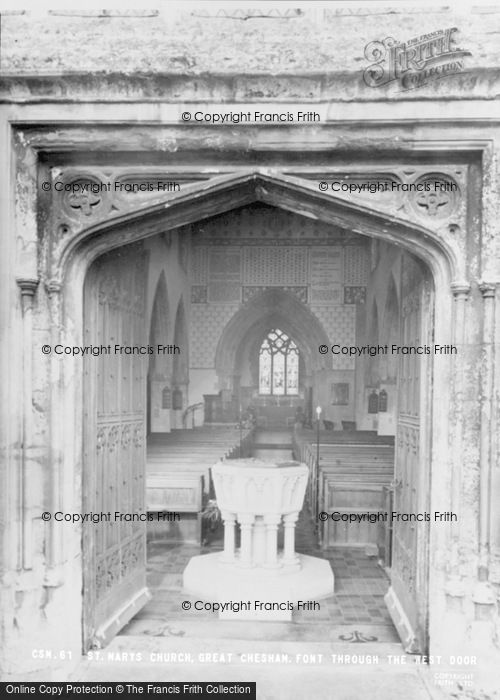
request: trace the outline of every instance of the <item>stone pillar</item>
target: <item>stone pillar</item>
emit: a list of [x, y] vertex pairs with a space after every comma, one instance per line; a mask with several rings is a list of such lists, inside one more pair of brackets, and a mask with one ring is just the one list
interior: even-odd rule
[[240, 524], [241, 530], [240, 565], [244, 567], [250, 567], [253, 565], [252, 558], [252, 540], [254, 521], [254, 514], [238, 514], [238, 520]]
[[298, 519], [298, 512], [294, 512], [283, 516], [284, 526], [284, 538], [283, 565], [288, 567], [291, 566], [299, 566], [299, 560], [295, 553], [295, 526]]
[[482, 395], [481, 405], [480, 450], [479, 503], [478, 511], [479, 517], [478, 529], [479, 549], [477, 578], [472, 595], [474, 606], [474, 619], [470, 626], [470, 634], [475, 646], [484, 650], [493, 644], [494, 626], [494, 617], [496, 605], [495, 591], [490, 581], [491, 549], [491, 511], [492, 455], [492, 416], [494, 381], [494, 363], [496, 283], [482, 282], [479, 286], [483, 299], [483, 324], [481, 385]]
[[265, 515], [264, 520], [266, 527], [266, 553], [265, 568], [274, 568], [278, 567], [277, 552], [278, 554], [277, 539], [278, 526], [281, 520], [281, 516], [272, 514], [273, 515]]
[[[50, 449], [51, 471], [51, 508], [53, 512], [63, 510], [64, 496], [63, 490], [64, 476], [64, 433], [63, 429], [64, 385], [63, 371], [68, 369], [68, 360], [64, 364], [51, 352], [49, 363], [51, 395], [50, 404]], [[48, 549], [48, 569], [45, 578], [47, 585], [60, 585], [62, 573], [60, 568], [65, 556], [65, 540], [62, 536], [62, 528], [56, 527], [53, 521], [49, 524], [50, 530]], [[51, 326], [51, 343], [52, 347], [61, 342], [63, 330], [62, 325], [62, 287], [58, 280], [51, 280], [46, 286], [49, 299]]]
[[[495, 307], [496, 284], [483, 282], [479, 287], [483, 297], [484, 310], [483, 333], [483, 352], [481, 417], [480, 440], [480, 483], [479, 506], [479, 549], [478, 576], [479, 584], [485, 584], [489, 579], [491, 536], [491, 503], [490, 496], [492, 472], [492, 425], [491, 421], [493, 398], [493, 386]], [[478, 585], [482, 592], [477, 595], [482, 604], [484, 599], [488, 598], [488, 605], [493, 605], [493, 596], [491, 591], [485, 596], [485, 586]]]
[[32, 530], [34, 513], [31, 503], [32, 499], [30, 492], [29, 475], [30, 457], [29, 452], [32, 447], [33, 404], [32, 397], [32, 371], [33, 347], [32, 324], [33, 300], [38, 284], [38, 279], [30, 278], [21, 278], [16, 280], [20, 288], [23, 319], [23, 385], [22, 389], [23, 405], [22, 424], [23, 428], [22, 447], [22, 465], [19, 476], [19, 505], [21, 516], [21, 546], [18, 551], [18, 568], [32, 569], [33, 545], [33, 534]]
[[226, 511], [221, 513], [224, 524], [224, 549], [221, 560], [227, 563], [234, 563], [235, 559], [235, 527], [236, 517], [234, 513]]
[[257, 516], [255, 520], [253, 542], [253, 560], [255, 565], [260, 566], [264, 564], [266, 560], [266, 526], [264, 522], [263, 516]]
[[[455, 310], [454, 327], [455, 336], [452, 340], [458, 349], [458, 356], [452, 356], [452, 365], [454, 380], [454, 408], [456, 421], [452, 444], [452, 451], [453, 461], [457, 468], [453, 470], [452, 477], [450, 510], [454, 513], [460, 513], [462, 493], [462, 469], [457, 466], [462, 464], [463, 448], [463, 433], [466, 362], [465, 342], [466, 338], [466, 307], [470, 292], [470, 285], [466, 282], [454, 282], [451, 287], [453, 293]], [[450, 575], [448, 580], [451, 598], [461, 597], [463, 593], [459, 587], [460, 535], [460, 514], [459, 523], [450, 522], [451, 547], [450, 556]], [[452, 607], [456, 608], [456, 601], [452, 601]]]

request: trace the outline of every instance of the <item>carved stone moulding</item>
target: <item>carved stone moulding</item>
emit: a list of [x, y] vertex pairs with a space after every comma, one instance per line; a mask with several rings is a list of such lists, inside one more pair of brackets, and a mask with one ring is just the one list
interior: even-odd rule
[[144, 169], [136, 170], [117, 168], [110, 170], [99, 170], [92, 168], [74, 168], [60, 169], [52, 168], [51, 205], [56, 241], [89, 225], [124, 211], [130, 211], [141, 207], [154, 200], [167, 199], [181, 192], [183, 186], [210, 179], [212, 173], [188, 172], [174, 172], [170, 169]]
[[409, 201], [412, 208], [415, 213], [422, 218], [443, 219], [448, 218], [455, 212], [461, 193], [457, 182], [451, 176], [441, 173], [429, 173], [417, 178], [413, 184], [417, 186], [420, 191], [410, 191]]
[[340, 198], [356, 200], [376, 209], [395, 213], [404, 218], [414, 219], [415, 215], [427, 225], [434, 228], [441, 227], [444, 221], [454, 218], [447, 231], [453, 235], [459, 234], [464, 213], [464, 195], [467, 181], [467, 168], [462, 166], [453, 168], [442, 168], [450, 172], [429, 172], [428, 166], [420, 166], [405, 168], [399, 166], [391, 166], [386, 170], [327, 171], [292, 172], [293, 175], [313, 182], [324, 192]]
[[[110, 193], [102, 180], [100, 176], [87, 173], [78, 173], [69, 178], [59, 178], [53, 182], [53, 189], [56, 198], [61, 195], [62, 203], [62, 208], [71, 218], [90, 217], [94, 215], [105, 216], [108, 214], [111, 207], [111, 200]], [[57, 187], [61, 189], [54, 189]]]

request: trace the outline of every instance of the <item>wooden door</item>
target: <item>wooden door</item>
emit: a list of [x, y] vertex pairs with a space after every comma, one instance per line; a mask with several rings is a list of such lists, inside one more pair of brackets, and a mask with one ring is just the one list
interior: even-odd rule
[[[408, 514], [429, 513], [429, 466], [430, 448], [429, 439], [430, 373], [431, 363], [429, 354], [406, 354], [399, 357], [397, 433], [396, 437], [393, 511]], [[428, 546], [429, 520], [411, 521], [395, 520], [392, 524], [392, 543], [391, 588], [386, 597], [386, 601], [405, 648], [409, 653], [426, 653], [427, 647], [428, 589]], [[428, 345], [432, 351], [433, 308], [430, 282], [426, 280], [423, 267], [406, 254], [403, 258], [401, 284], [400, 346], [416, 347]]]
[[141, 520], [122, 519], [114, 514], [145, 514], [145, 411], [147, 366], [148, 356], [115, 351], [115, 346], [128, 347], [147, 345], [145, 324], [145, 295], [146, 273], [145, 259], [139, 246], [128, 246], [101, 258], [94, 264], [87, 275], [84, 298], [84, 345], [110, 346], [110, 353], [84, 357], [84, 424], [83, 513], [105, 514], [100, 523], [87, 522], [83, 524], [84, 650], [104, 646], [150, 598], [146, 586], [146, 523]]

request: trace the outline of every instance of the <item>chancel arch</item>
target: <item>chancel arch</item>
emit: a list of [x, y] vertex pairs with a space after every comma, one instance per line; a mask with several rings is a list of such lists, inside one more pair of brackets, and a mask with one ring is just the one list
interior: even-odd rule
[[307, 373], [331, 366], [331, 356], [321, 355], [318, 350], [320, 345], [328, 344], [328, 336], [320, 321], [306, 306], [287, 291], [278, 288], [263, 292], [255, 296], [232, 317], [224, 329], [217, 346], [215, 361], [215, 365], [221, 384], [230, 381], [230, 376], [238, 366], [241, 349], [245, 343], [252, 342], [258, 338], [262, 341], [264, 332], [269, 332], [275, 326], [284, 331], [299, 347], [305, 363]]
[[[306, 306], [292, 294], [282, 289], [271, 289], [257, 295], [237, 312], [224, 328], [217, 346], [215, 362], [219, 385], [226, 393], [227, 399], [236, 406], [243, 405], [247, 406], [255, 402], [263, 404], [275, 402], [293, 405], [305, 402], [307, 393], [312, 390], [321, 370], [331, 366], [331, 355], [322, 355], [319, 351], [319, 346], [328, 346], [328, 336], [320, 321]], [[296, 346], [298, 353], [298, 385], [296, 395], [281, 396], [271, 393], [266, 401], [264, 395], [259, 390], [259, 357], [262, 345], [269, 333], [277, 329], [281, 330]]]

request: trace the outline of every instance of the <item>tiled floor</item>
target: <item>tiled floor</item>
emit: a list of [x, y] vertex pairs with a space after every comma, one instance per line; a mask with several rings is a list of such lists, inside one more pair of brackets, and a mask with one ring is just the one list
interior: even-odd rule
[[[297, 552], [328, 559], [335, 576], [335, 595], [320, 602], [321, 610], [294, 612], [292, 622], [266, 622], [266, 637], [285, 640], [301, 639], [362, 642], [367, 641], [396, 642], [397, 637], [383, 599], [389, 585], [386, 575], [377, 563], [376, 558], [366, 556], [363, 549], [341, 548], [323, 551], [317, 547], [312, 523], [307, 511], [303, 511], [297, 524], [296, 535], [296, 548]], [[124, 635], [145, 634], [155, 636], [204, 636], [247, 639], [258, 638], [262, 633], [262, 623], [255, 622], [221, 621], [216, 613], [181, 609], [182, 601], [191, 599], [182, 590], [182, 572], [192, 556], [222, 550], [222, 529], [210, 536], [208, 546], [173, 545], [157, 540], [148, 544], [148, 584], [153, 594], [152, 600], [146, 605], [123, 631]], [[276, 432], [276, 436], [267, 434], [259, 441], [266, 444], [265, 449], [256, 448], [253, 455], [264, 459], [272, 457], [281, 461], [292, 459], [291, 451], [282, 447], [288, 435]], [[275, 443], [281, 447], [269, 450], [267, 445]]]
[[[222, 530], [209, 536], [209, 547], [173, 546], [159, 540], [149, 543], [148, 581], [154, 597], [106, 649], [130, 659], [132, 654], [141, 653], [142, 663], [129, 663], [85, 661], [78, 670], [74, 680], [95, 681], [183, 680], [192, 681], [256, 681], [258, 700], [302, 700], [309, 697], [327, 700], [352, 700], [356, 698], [371, 698], [375, 700], [397, 700], [403, 696], [409, 700], [431, 700], [416, 665], [387, 665], [388, 654], [401, 654], [402, 649], [383, 602], [388, 583], [385, 574], [373, 558], [366, 557], [362, 550], [344, 549], [318, 551], [310, 518], [306, 512], [301, 514], [297, 527], [297, 551], [328, 559], [335, 575], [335, 594], [321, 602], [321, 611], [294, 613], [291, 622], [273, 622], [220, 620], [216, 614], [182, 610], [182, 600], [194, 600], [182, 592], [182, 573], [191, 556], [222, 550]], [[253, 452], [256, 457], [271, 457], [281, 461], [290, 459], [289, 434], [284, 430], [271, 436], [267, 430], [259, 442], [265, 452]], [[380, 665], [350, 665], [342, 661], [333, 664], [332, 653], [338, 658], [380, 659]], [[185, 655], [185, 663], [169, 661], [179, 657], [179, 652]], [[166, 660], [162, 663], [152, 663], [152, 656]], [[209, 665], [206, 661], [207, 651], [213, 658]], [[272, 661], [279, 656], [282, 662]]]
[[[397, 637], [383, 600], [388, 584], [384, 574], [374, 562], [367, 560], [363, 553], [350, 550], [333, 550], [324, 557], [329, 560], [335, 574], [335, 595], [320, 602], [321, 610], [294, 612], [292, 622], [266, 622], [266, 638], [284, 640], [306, 639], [310, 641], [372, 641], [397, 642]], [[207, 548], [180, 546], [160, 546], [157, 542], [151, 549], [148, 561], [148, 583], [153, 594], [152, 599], [125, 628], [121, 634], [130, 635], [145, 634], [155, 636], [190, 636], [249, 639], [259, 638], [262, 633], [261, 623], [220, 621], [216, 613], [182, 609], [181, 603], [192, 598], [182, 592], [182, 572], [192, 555], [215, 551], [221, 547], [215, 544]], [[309, 554], [323, 556], [320, 551], [308, 549]]]

